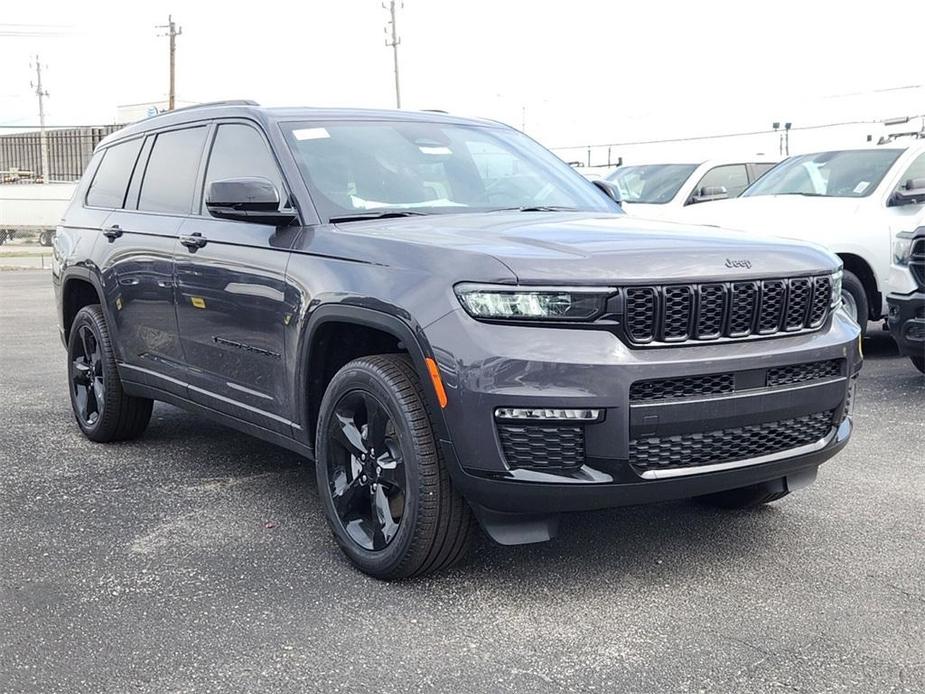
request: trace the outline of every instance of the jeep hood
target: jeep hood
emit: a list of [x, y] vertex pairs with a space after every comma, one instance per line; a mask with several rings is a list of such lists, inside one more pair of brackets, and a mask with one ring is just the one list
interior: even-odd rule
[[361, 235], [369, 253], [374, 238], [382, 243], [380, 259], [405, 264], [414, 253], [407, 244], [436, 249], [448, 276], [455, 277], [457, 267], [471, 265], [466, 262], [455, 263], [453, 253], [489, 256], [508, 267], [519, 283], [577, 283], [654, 282], [782, 276], [832, 271], [840, 264], [836, 257], [819, 247], [776, 239], [760, 239], [748, 234], [705, 227], [648, 220], [616, 214], [541, 212], [499, 212], [491, 213], [435, 215], [344, 224], [338, 227], [338, 234]]

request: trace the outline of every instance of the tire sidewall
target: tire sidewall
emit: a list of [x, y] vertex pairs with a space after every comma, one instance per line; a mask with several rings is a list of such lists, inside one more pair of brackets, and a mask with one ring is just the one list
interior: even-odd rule
[[[406, 415], [388, 386], [370, 369], [359, 364], [346, 367], [332, 379], [322, 400], [316, 436], [316, 474], [318, 493], [327, 519], [337, 542], [343, 551], [368, 574], [381, 575], [392, 573], [405, 557], [413, 541], [419, 514], [420, 500], [420, 475], [414, 438]], [[405, 506], [397, 534], [384, 549], [376, 551], [368, 550], [360, 546], [348, 535], [336, 513], [330, 493], [328, 469], [328, 459], [334, 445], [329, 441], [328, 431], [336, 403], [347, 394], [356, 391], [364, 391], [374, 396], [387, 411], [394, 424], [403, 459], [406, 478]]]
[[843, 273], [842, 286], [843, 291], [851, 294], [857, 307], [858, 313], [857, 321], [861, 328], [862, 334], [866, 333], [866, 328], [869, 318], [869, 304], [865, 288], [863, 284], [856, 275], [846, 269]]

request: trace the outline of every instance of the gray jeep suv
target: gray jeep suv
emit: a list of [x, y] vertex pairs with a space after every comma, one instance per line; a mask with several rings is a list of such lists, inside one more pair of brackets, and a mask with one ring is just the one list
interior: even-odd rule
[[813, 481], [818, 466], [846, 444], [851, 430], [850, 395], [861, 363], [858, 326], [839, 308], [840, 261], [820, 248], [703, 228], [696, 230], [625, 217], [608, 184], [593, 185], [526, 136], [500, 124], [432, 113], [261, 108], [251, 102], [225, 102], [166, 113], [130, 126], [102, 141], [57, 232], [53, 275], [62, 335], [68, 351], [68, 387], [78, 426], [94, 442], [137, 438], [145, 429], [155, 400], [168, 402], [300, 453], [315, 462], [319, 495], [335, 539], [355, 566], [378, 578], [399, 578], [443, 568], [462, 556], [476, 521], [495, 541], [513, 545], [552, 538], [560, 513], [696, 496], [729, 508], [770, 502]]

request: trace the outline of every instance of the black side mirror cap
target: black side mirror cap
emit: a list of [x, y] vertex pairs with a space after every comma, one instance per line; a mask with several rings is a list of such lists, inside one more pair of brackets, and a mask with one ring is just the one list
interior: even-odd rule
[[616, 203], [622, 205], [622, 198], [618, 187], [614, 184], [603, 179], [596, 179], [591, 182], [596, 186], [606, 195]]
[[210, 183], [207, 191], [205, 205], [210, 214], [216, 218], [279, 226], [291, 225], [297, 218], [295, 210], [279, 210], [280, 200], [279, 192], [270, 180], [260, 177], [239, 178], [218, 180]]

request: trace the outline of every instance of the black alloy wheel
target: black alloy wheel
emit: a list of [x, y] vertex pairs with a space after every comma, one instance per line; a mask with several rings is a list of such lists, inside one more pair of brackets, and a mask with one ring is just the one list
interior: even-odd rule
[[384, 549], [396, 536], [404, 515], [407, 484], [404, 461], [394, 424], [383, 404], [370, 392], [357, 390], [343, 395], [335, 406], [329, 425], [330, 439], [334, 444], [327, 461], [329, 490], [338, 519], [347, 535], [363, 549], [376, 551]]
[[84, 426], [93, 428], [99, 420], [105, 407], [105, 387], [102, 354], [98, 338], [89, 324], [82, 324], [77, 329], [76, 347], [71, 356], [71, 379], [76, 415]]

